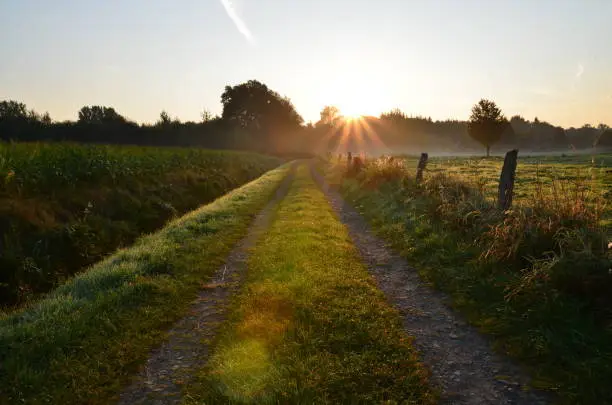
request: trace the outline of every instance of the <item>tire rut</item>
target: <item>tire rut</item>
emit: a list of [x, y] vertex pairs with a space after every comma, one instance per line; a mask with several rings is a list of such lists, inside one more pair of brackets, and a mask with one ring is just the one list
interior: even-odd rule
[[385, 243], [373, 233], [364, 218], [335, 191], [331, 190], [321, 175], [311, 165], [312, 176], [318, 184], [342, 222], [347, 226], [351, 238], [373, 277], [390, 302], [399, 310], [405, 330], [415, 338], [414, 343], [423, 361], [431, 370], [433, 383], [441, 390], [441, 404], [474, 405], [478, 404], [513, 405], [547, 404], [551, 399], [548, 394], [528, 389], [530, 378], [508, 359], [494, 353], [488, 340], [446, 305], [448, 299], [444, 294], [434, 290], [423, 282], [415, 269], [409, 266], [406, 260], [386, 247]]
[[295, 173], [296, 164], [295, 162], [279, 186], [274, 196], [259, 213], [250, 226], [247, 234], [232, 250], [228, 256], [225, 264], [221, 266], [199, 293], [197, 298], [188, 311], [188, 315], [177, 322], [168, 332], [167, 340], [151, 353], [145, 365], [131, 384], [120, 394], [119, 405], [143, 404], [168, 405], [180, 403], [182, 386], [191, 379], [190, 373], [204, 365], [211, 353], [210, 341], [215, 337], [221, 323], [225, 320], [228, 300], [238, 290], [246, 269], [246, 263], [249, 249], [253, 246], [260, 235], [268, 228], [274, 209], [287, 194]]

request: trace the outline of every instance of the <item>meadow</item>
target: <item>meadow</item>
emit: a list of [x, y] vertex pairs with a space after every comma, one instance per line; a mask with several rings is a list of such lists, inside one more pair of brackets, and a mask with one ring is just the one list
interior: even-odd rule
[[[595, 209], [601, 210], [601, 223], [608, 231], [612, 230], [612, 202], [612, 180], [612, 154], [598, 154], [592, 155], [583, 154], [579, 155], [519, 156], [514, 193], [515, 206], [530, 206], [535, 195], [548, 200], [552, 204], [557, 200], [585, 201]], [[463, 158], [431, 157], [426, 168], [429, 175], [442, 174], [459, 178], [476, 186], [486, 199], [494, 203], [497, 197], [499, 178], [504, 158], [483, 159], [479, 157]], [[418, 157], [406, 157], [405, 162], [407, 170], [417, 170]]]
[[417, 269], [423, 278], [450, 295], [454, 306], [482, 331], [493, 337], [497, 350], [519, 360], [530, 369], [534, 387], [556, 392], [563, 404], [612, 403], [608, 382], [612, 377], [611, 359], [612, 355], [612, 303], [609, 292], [612, 288], [612, 269], [610, 193], [612, 179], [610, 154], [589, 156], [519, 157], [514, 204], [511, 210], [502, 213], [496, 206], [497, 183], [503, 158], [431, 158], [422, 183], [416, 184], [415, 177], [417, 159], [408, 157], [368, 160], [360, 173], [348, 169], [345, 160], [328, 165], [328, 178], [340, 188], [344, 196], [366, 216], [376, 231]]
[[22, 304], [42, 293], [48, 291], [118, 248], [128, 246], [144, 233], [149, 233], [163, 226], [167, 221], [210, 201], [278, 166], [282, 159], [243, 152], [212, 151], [200, 149], [86, 145], [63, 143], [0, 143], [0, 306]]

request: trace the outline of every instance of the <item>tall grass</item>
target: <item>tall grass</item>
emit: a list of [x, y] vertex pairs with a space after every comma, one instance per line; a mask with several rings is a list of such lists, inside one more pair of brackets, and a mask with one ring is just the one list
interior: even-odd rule
[[414, 178], [401, 159], [385, 157], [368, 162], [358, 177], [358, 181], [366, 188], [386, 182], [398, 182], [407, 197], [421, 196], [426, 198], [430, 215], [450, 228], [472, 238], [482, 251], [479, 260], [497, 263], [511, 263], [524, 275], [518, 287], [508, 286], [508, 297], [514, 296], [529, 286], [533, 287], [542, 283], [563, 293], [571, 294], [591, 303], [606, 303], [605, 311], [612, 311], [612, 300], [609, 293], [612, 289], [606, 231], [602, 225], [602, 217], [607, 207], [607, 201], [580, 176], [574, 178], [556, 179], [546, 182], [538, 177], [531, 194], [513, 209], [503, 212], [497, 209], [494, 199], [488, 196], [483, 181], [473, 177], [450, 176], [441, 172], [426, 177], [422, 184], [417, 185]]
[[19, 304], [49, 289], [118, 248], [130, 244], [142, 233], [152, 232], [174, 217], [206, 203], [255, 178], [279, 164], [279, 159], [255, 154], [194, 149], [102, 146], [102, 145], [0, 143], [0, 306]]

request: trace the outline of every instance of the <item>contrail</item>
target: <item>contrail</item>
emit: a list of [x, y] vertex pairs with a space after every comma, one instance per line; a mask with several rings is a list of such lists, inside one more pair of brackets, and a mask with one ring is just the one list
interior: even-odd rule
[[238, 15], [233, 5], [230, 0], [220, 0], [226, 11], [231, 20], [233, 21], [237, 28], [240, 33], [244, 35], [247, 40], [252, 43], [255, 41], [250, 31], [242, 19]]

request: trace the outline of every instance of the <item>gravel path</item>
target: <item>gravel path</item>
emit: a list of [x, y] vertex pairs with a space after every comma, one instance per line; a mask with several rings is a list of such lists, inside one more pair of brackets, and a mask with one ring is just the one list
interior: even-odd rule
[[445, 295], [432, 289], [422, 282], [415, 269], [411, 268], [404, 259], [390, 250], [381, 239], [375, 236], [363, 217], [342, 199], [339, 194], [329, 188], [322, 177], [312, 166], [313, 176], [327, 197], [340, 219], [347, 227], [354, 243], [373, 277], [390, 302], [400, 311], [405, 329], [415, 340], [415, 345], [424, 363], [431, 369], [433, 382], [442, 391], [440, 404], [493, 404], [497, 405], [514, 404], [546, 404], [550, 400], [545, 394], [524, 390], [530, 379], [517, 366], [492, 351], [489, 341], [450, 309], [445, 303], [447, 299]]
[[210, 281], [201, 291], [186, 316], [177, 322], [168, 333], [168, 339], [162, 346], [152, 352], [146, 364], [139, 374], [120, 396], [119, 405], [143, 404], [164, 405], [181, 403], [181, 386], [188, 382], [194, 370], [204, 365], [210, 353], [210, 346], [207, 342], [213, 339], [220, 324], [224, 320], [228, 300], [237, 290], [245, 272], [248, 250], [253, 246], [257, 239], [268, 227], [274, 208], [285, 196], [291, 184], [295, 168], [295, 163], [279, 187], [275, 195], [258, 215], [252, 224], [246, 237], [239, 242], [230, 253], [225, 264], [214, 275]]

